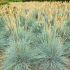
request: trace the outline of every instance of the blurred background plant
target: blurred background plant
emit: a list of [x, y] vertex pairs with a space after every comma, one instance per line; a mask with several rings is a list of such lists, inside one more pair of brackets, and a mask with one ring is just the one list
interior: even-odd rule
[[1, 3], [6, 2], [24, 2], [29, 1], [27, 2], [32, 1], [43, 1], [41, 2], [46, 1], [60, 1], [64, 2], [65, 1], [70, 1], [68, 0], [0, 0], [0, 2], [3, 2]]

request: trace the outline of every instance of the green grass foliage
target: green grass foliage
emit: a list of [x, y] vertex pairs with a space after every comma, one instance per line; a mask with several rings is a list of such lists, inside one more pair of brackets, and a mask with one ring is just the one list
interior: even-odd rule
[[[56, 24], [53, 19], [53, 22], [52, 23], [51, 21], [49, 25], [48, 21], [45, 20], [45, 22], [44, 21], [42, 25], [41, 23], [38, 19], [37, 17], [39, 16], [35, 15], [35, 13], [32, 13], [32, 18], [28, 18], [28, 19], [23, 16], [24, 15], [20, 16], [18, 17], [20, 18], [15, 18], [15, 23], [13, 23], [17, 26], [16, 27], [12, 29], [13, 28], [8, 28], [8, 33], [5, 31], [3, 31], [7, 33], [6, 35], [10, 34], [8, 35], [10, 36], [6, 37], [5, 38], [8, 38], [4, 41], [7, 42], [6, 40], [8, 40], [8, 43], [6, 43], [8, 46], [8, 47], [5, 52], [6, 59], [5, 60], [3, 68], [4, 66], [4, 70], [67, 70], [66, 65], [68, 64], [67, 60], [68, 61], [64, 55], [64, 51], [65, 47], [64, 49], [62, 48], [66, 45], [64, 44], [63, 44], [64, 42], [65, 44], [65, 40], [63, 43], [61, 41], [61, 37], [63, 39], [65, 38], [61, 35], [60, 34], [57, 29]], [[8, 21], [8, 23], [6, 20], [5, 18], [6, 23], [7, 22], [6, 24], [7, 27], [8, 24], [11, 25], [11, 22]], [[0, 22], [0, 26], [3, 22], [4, 23], [1, 18]], [[63, 36], [64, 34], [63, 35], [64, 31], [66, 32], [68, 31], [65, 31], [68, 27], [62, 32]], [[69, 36], [70, 36], [68, 32], [68, 36], [67, 36], [69, 40]], [[4, 36], [3, 38], [0, 36], [3, 40], [4, 38]], [[6, 33], [2, 34], [2, 37], [4, 34]], [[5, 44], [3, 41], [3, 45]], [[11, 21], [14, 19], [10, 20]], [[2, 30], [0, 31], [3, 32]], [[0, 41], [2, 42], [1, 39]], [[45, 17], [43, 18], [45, 19]], [[5, 24], [3, 25], [5, 26]], [[1, 27], [2, 29], [2, 25]], [[3, 29], [5, 30], [7, 29], [5, 29]], [[4, 27], [3, 27], [4, 28], [6, 27]]]

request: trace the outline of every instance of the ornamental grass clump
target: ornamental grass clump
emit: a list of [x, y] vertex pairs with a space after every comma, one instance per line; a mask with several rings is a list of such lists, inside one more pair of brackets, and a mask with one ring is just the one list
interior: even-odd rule
[[45, 34], [41, 36], [43, 36], [42, 40], [42, 44], [41, 42], [40, 47], [44, 53], [45, 57], [43, 59], [42, 63], [39, 65], [41, 70], [67, 70], [65, 66], [66, 66], [67, 62], [66, 58], [63, 56], [63, 54], [64, 52], [62, 48], [63, 46], [59, 37], [58, 36], [57, 30], [55, 26], [55, 23], [52, 27], [52, 25], [49, 26], [51, 30], [50, 29], [50, 34], [46, 31], [42, 33]]
[[[53, 26], [51, 22], [49, 25], [49, 23], [45, 21], [46, 22], [42, 22], [45, 24], [41, 24], [38, 19], [39, 18], [36, 18], [32, 16], [32, 18], [28, 18], [28, 20], [24, 17], [23, 19], [23, 16], [21, 17], [20, 18], [16, 20], [16, 17], [15, 20], [16, 21], [18, 22], [14, 23], [15, 27], [15, 29], [14, 27], [11, 31], [10, 30], [11, 34], [9, 37], [9, 43], [8, 41], [9, 46], [7, 50], [5, 52], [6, 58], [4, 64], [4, 70], [67, 70], [66, 66], [67, 62], [67, 59], [63, 56], [63, 52], [61, 40], [58, 36], [57, 29], [55, 26], [55, 23], [53, 23]], [[11, 24], [10, 22], [9, 25]]]
[[[41, 59], [43, 55], [42, 54], [43, 52], [41, 52], [39, 48], [35, 46], [34, 41], [36, 43], [37, 40], [35, 39], [37, 37], [32, 35], [34, 35], [35, 29], [38, 30], [35, 28], [34, 27], [30, 28], [31, 27], [31, 25], [28, 27], [28, 24], [26, 24], [25, 22], [23, 23], [24, 25], [22, 26], [20, 24], [23, 24], [21, 23], [22, 21], [19, 19], [20, 20], [20, 23], [15, 23], [16, 27], [15, 30], [13, 28], [11, 32], [11, 35], [9, 36], [9, 41], [8, 44], [9, 44], [9, 46], [5, 53], [6, 54], [6, 59], [4, 64], [4, 70], [23, 70], [24, 69], [24, 70], [30, 70], [30, 68], [29, 68], [31, 63], [32, 63], [32, 60], [33, 60], [33, 62], [35, 62], [34, 60], [40, 58], [40, 56], [41, 56]], [[39, 33], [39, 31], [36, 32]], [[39, 53], [41, 53], [40, 55]], [[34, 29], [31, 28], [34, 28]], [[31, 24], [30, 22], [29, 22]], [[32, 30], [34, 30], [32, 31]], [[26, 20], [25, 21], [26, 21]], [[11, 24], [11, 23], [10, 23]], [[24, 24], [25, 23], [25, 24]], [[38, 24], [37, 24], [38, 25]], [[34, 26], [34, 25], [33, 25]], [[28, 27], [28, 28], [27, 27]], [[42, 56], [41, 55], [42, 55]]]

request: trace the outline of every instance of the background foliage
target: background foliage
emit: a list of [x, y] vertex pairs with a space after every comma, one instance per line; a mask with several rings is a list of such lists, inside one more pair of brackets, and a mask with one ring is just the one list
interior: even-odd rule
[[68, 0], [1, 0], [0, 2], [7, 2], [5, 1], [10, 2], [8, 1], [17, 2], [21, 2], [32, 1], [63, 1], [61, 2], [66, 1], [70, 1]]

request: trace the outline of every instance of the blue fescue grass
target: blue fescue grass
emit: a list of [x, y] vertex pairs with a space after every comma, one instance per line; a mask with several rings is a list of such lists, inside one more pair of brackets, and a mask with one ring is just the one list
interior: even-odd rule
[[[6, 60], [5, 58], [4, 67], [3, 65], [4, 69], [5, 70], [67, 70], [66, 65], [68, 64], [67, 60], [68, 61], [65, 56], [62, 55], [64, 55], [64, 51], [63, 48], [64, 44], [61, 41], [61, 34], [60, 36], [58, 32], [57, 28], [58, 29], [54, 20], [51, 20], [53, 21], [49, 23], [47, 18], [47, 21], [45, 20], [42, 22], [41, 23], [39, 19], [38, 21], [38, 13], [32, 13], [32, 14], [31, 18], [28, 18], [28, 19], [23, 16], [23, 15], [13, 19], [12, 17], [12, 20], [8, 20], [10, 19], [8, 18], [7, 17], [8, 21], [6, 21], [6, 26], [9, 27], [10, 25], [9, 31], [8, 33], [6, 32], [8, 35], [10, 32], [10, 34], [5, 41], [5, 43], [7, 39], [8, 39], [8, 43], [6, 43], [8, 46], [8, 47], [5, 52]], [[1, 24], [4, 23], [4, 21], [3, 23], [1, 19]], [[13, 21], [14, 19], [14, 23]], [[5, 24], [4, 25], [5, 27]], [[4, 45], [4, 42], [3, 43]]]

